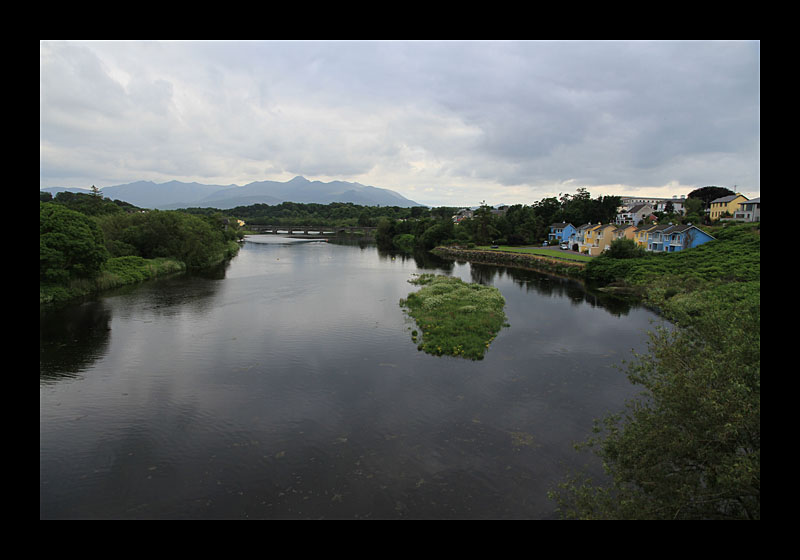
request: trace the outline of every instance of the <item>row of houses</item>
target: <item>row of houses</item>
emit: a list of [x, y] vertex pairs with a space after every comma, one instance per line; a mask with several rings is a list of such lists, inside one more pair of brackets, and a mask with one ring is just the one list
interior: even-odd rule
[[639, 227], [629, 224], [585, 224], [577, 228], [569, 223], [556, 223], [551, 225], [548, 242], [552, 244], [566, 244], [568, 249], [595, 256], [600, 254], [608, 248], [615, 239], [625, 238], [631, 239], [639, 246], [649, 251], [658, 252], [673, 252], [695, 247], [714, 239], [712, 236], [691, 224], [656, 224]]
[[[637, 225], [647, 219], [654, 219], [654, 212], [672, 212], [685, 215], [685, 198], [674, 197], [670, 199], [664, 198], [645, 198], [621, 197], [621, 207], [615, 219], [615, 224], [630, 224]], [[736, 194], [718, 198], [712, 201], [708, 210], [708, 216], [710, 220], [731, 220], [753, 222], [760, 221], [760, 197], [750, 200], [742, 194]]]

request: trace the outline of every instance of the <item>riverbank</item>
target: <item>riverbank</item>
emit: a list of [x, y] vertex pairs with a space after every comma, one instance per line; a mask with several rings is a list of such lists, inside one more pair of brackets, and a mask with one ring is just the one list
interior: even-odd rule
[[[40, 305], [57, 305], [111, 289], [186, 272], [188, 267], [184, 262], [171, 258], [163, 258], [147, 259], [136, 256], [109, 258], [103, 265], [99, 275], [89, 279], [73, 279], [66, 285], [40, 283]], [[229, 242], [225, 251], [220, 254], [218, 259], [208, 265], [214, 266], [228, 260], [237, 254], [240, 247], [237, 242]]]
[[97, 277], [89, 279], [72, 279], [68, 285], [46, 284], [40, 284], [40, 305], [57, 305], [106, 290], [187, 271], [186, 265], [180, 261], [165, 258], [149, 259], [128, 256], [108, 259]]
[[537, 254], [498, 250], [466, 249], [447, 247], [437, 247], [430, 252], [442, 258], [487, 264], [525, 268], [576, 279], [582, 279], [586, 262], [565, 259]]

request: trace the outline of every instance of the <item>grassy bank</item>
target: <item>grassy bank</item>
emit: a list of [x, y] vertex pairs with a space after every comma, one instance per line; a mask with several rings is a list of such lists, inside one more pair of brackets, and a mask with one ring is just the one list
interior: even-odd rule
[[701, 315], [705, 306], [732, 307], [746, 300], [760, 300], [760, 225], [745, 224], [741, 225], [730, 225], [714, 232], [716, 239], [695, 248], [674, 253], [646, 253], [643, 257], [627, 259], [614, 259], [603, 256], [594, 258], [584, 269], [583, 276], [589, 286], [605, 290], [632, 293], [659, 309], [674, 320], [682, 320]]
[[[507, 325], [504, 310], [505, 301], [501, 293], [496, 288], [473, 283], [469, 285], [458, 278], [440, 275], [424, 274], [408, 282], [423, 287], [417, 292], [410, 293], [400, 304], [415, 321], [422, 333], [418, 345], [419, 349], [434, 355], [450, 355], [475, 360], [482, 359], [491, 342], [502, 327]], [[419, 334], [415, 329], [412, 333], [412, 341], [418, 342]]]
[[91, 279], [73, 279], [66, 285], [40, 283], [40, 304], [59, 304], [105, 290], [186, 271], [185, 263], [172, 259], [163, 258], [151, 259], [144, 259], [140, 257], [127, 256], [108, 259], [104, 264], [99, 275]]
[[[508, 251], [497, 249], [460, 249], [449, 247], [437, 247], [430, 252], [443, 258], [479, 263], [530, 269], [556, 275], [579, 279], [583, 279], [583, 270], [587, 263], [581, 260], [561, 258], [556, 258], [551, 254], [540, 254], [533, 248], [519, 248], [515, 251]], [[591, 258], [578, 255], [569, 255], [575, 257]]]

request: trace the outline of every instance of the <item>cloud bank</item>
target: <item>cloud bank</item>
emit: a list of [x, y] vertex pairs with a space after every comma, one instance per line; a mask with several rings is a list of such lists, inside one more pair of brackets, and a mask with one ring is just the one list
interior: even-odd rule
[[258, 180], [287, 180], [297, 175], [323, 181], [344, 180], [391, 189], [420, 202], [433, 205], [527, 203], [585, 186], [593, 194], [644, 194], [670, 196], [708, 185], [726, 186], [753, 196], [760, 195], [760, 43], [751, 41], [699, 42], [67, 42], [40, 42], [40, 186], [105, 186], [142, 180], [241, 185]]

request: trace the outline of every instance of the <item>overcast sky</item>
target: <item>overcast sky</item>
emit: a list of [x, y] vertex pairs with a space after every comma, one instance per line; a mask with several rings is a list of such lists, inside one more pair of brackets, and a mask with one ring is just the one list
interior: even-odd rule
[[41, 41], [40, 46], [40, 186], [101, 187], [143, 180], [243, 185], [258, 180], [288, 180], [299, 174], [311, 180], [343, 180], [395, 190], [408, 198], [427, 205], [528, 204], [585, 186], [593, 197], [609, 194], [662, 196], [683, 195], [703, 185], [724, 186], [753, 198], [760, 195], [760, 42], [542, 42], [536, 41], [412, 42], [67, 42]]

